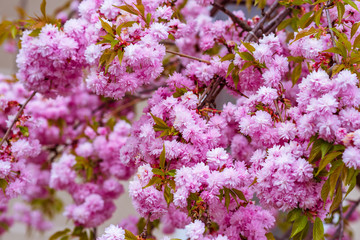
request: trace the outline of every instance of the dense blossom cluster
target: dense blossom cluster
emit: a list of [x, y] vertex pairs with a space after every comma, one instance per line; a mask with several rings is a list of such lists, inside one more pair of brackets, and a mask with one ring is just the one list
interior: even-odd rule
[[[294, 222], [291, 233], [285, 229], [285, 238], [304, 239], [311, 223], [317, 239], [324, 239], [323, 222], [328, 222], [326, 232], [335, 235], [344, 234], [341, 226], [345, 220], [356, 220], [354, 209], [343, 207], [347, 195], [356, 185], [356, 177], [360, 170], [360, 137], [359, 38], [360, 4], [350, 0], [326, 5], [320, 0], [312, 5], [304, 1], [301, 10], [290, 2], [267, 1], [271, 14], [265, 8], [263, 15], [247, 19], [241, 10], [231, 12], [212, 0], [169, 1], [165, 0], [84, 0], [74, 1], [56, 14], [59, 21], [50, 21], [42, 7], [43, 19], [37, 18], [38, 24], [28, 26], [22, 21], [14, 27], [20, 34], [21, 47], [17, 56], [17, 77], [0, 75], [0, 131], [3, 137], [0, 150], [0, 233], [16, 221], [43, 232], [53, 227], [48, 220], [59, 212], [74, 223], [76, 229], [56, 232], [52, 239], [81, 237], [94, 238], [95, 229], [109, 219], [116, 210], [115, 202], [126, 189], [120, 181], [129, 181], [128, 191], [134, 207], [140, 217], [131, 216], [117, 225], [109, 225], [99, 240], [145, 239], [154, 237], [153, 230], [161, 223], [162, 233], [171, 234], [182, 228], [189, 240], [257, 240], [274, 239], [271, 232], [285, 211], [290, 222]], [[134, 105], [146, 99], [147, 103], [140, 118], [135, 118]], [[215, 99], [221, 93], [230, 93], [233, 100], [221, 105]], [[58, 193], [65, 190], [73, 201], [64, 207]], [[14, 205], [15, 215], [10, 215], [9, 201], [19, 196], [22, 201]], [[218, 9], [229, 15], [222, 20], [212, 19]], [[72, 18], [68, 18], [65, 8], [70, 7]], [[14, 39], [5, 46], [10, 52]], [[283, 28], [291, 25], [295, 34]]]

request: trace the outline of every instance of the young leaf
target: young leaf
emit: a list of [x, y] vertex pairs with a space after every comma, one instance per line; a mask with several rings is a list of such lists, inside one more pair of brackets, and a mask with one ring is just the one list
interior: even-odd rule
[[228, 211], [229, 208], [230, 200], [230, 189], [226, 188], [224, 188], [225, 205]]
[[0, 187], [3, 191], [5, 195], [5, 191], [8, 185], [8, 182], [4, 179], [0, 179]]
[[125, 240], [137, 240], [138, 238], [131, 232], [125, 229]]
[[237, 195], [239, 199], [244, 201], [247, 202], [247, 201], [242, 191], [238, 190], [234, 188], [231, 190]]
[[307, 216], [303, 215], [301, 216], [295, 220], [295, 221], [292, 228], [291, 237], [293, 237], [297, 234], [301, 232], [306, 226], [308, 222]]
[[227, 54], [223, 57], [221, 59], [222, 63], [224, 61], [230, 60], [233, 60], [235, 58], [235, 54], [230, 53], [228, 54]]
[[65, 230], [59, 231], [50, 236], [49, 240], [55, 240], [65, 235], [66, 235], [71, 232], [71, 230], [67, 228]]
[[295, 86], [301, 75], [302, 69], [302, 64], [300, 63], [298, 64], [297, 64], [293, 71], [291, 75], [291, 79], [292, 79], [293, 86]]
[[149, 181], [149, 183], [145, 186], [142, 188], [144, 189], [158, 183], [161, 183], [162, 180], [158, 177], [157, 176], [153, 176]]
[[352, 7], [355, 8], [359, 13], [359, 10], [356, 4], [351, 0], [344, 0], [342, 1], [348, 4]]
[[332, 204], [330, 208], [330, 213], [334, 211], [334, 210], [338, 208], [342, 200], [342, 193], [341, 184], [338, 184], [337, 191], [334, 199]]
[[165, 167], [165, 161], [166, 163], [165, 154], [165, 146], [163, 143], [163, 149], [160, 155], [160, 168], [164, 169]]
[[[325, 202], [326, 202], [328, 196], [330, 191], [330, 182], [328, 179], [324, 184], [321, 191], [321, 197], [324, 203]], [[324, 206], [325, 208], [325, 205]]]
[[324, 230], [323, 223], [319, 217], [316, 217], [313, 227], [313, 240], [323, 240], [324, 238]]
[[240, 52], [239, 54], [242, 59], [246, 61], [253, 61], [255, 60], [253, 56], [248, 52]]
[[320, 172], [323, 169], [333, 160], [337, 157], [343, 153], [340, 152], [331, 152], [321, 159], [318, 170], [315, 176], [317, 176]]
[[265, 235], [267, 239], [268, 240], [275, 240], [275, 238], [271, 232], [267, 233]]
[[336, 5], [337, 6], [338, 18], [339, 23], [341, 23], [343, 16], [345, 12], [345, 8], [343, 3], [341, 2], [337, 2]]
[[46, 0], [43, 0], [40, 6], [41, 13], [42, 13], [45, 19], [46, 19]]
[[250, 43], [241, 41], [241, 42], [245, 48], [251, 52], [254, 52], [255, 50], [255, 49]]
[[105, 31], [113, 36], [114, 36], [112, 27], [106, 22], [101, 19], [102, 18], [99, 18], [101, 22], [102, 27]]

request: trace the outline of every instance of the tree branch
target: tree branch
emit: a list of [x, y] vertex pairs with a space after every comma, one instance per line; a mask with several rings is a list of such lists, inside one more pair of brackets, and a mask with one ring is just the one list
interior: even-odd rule
[[[360, 203], [360, 199], [358, 199], [351, 207], [348, 211], [344, 218], [342, 219], [349, 219]], [[332, 240], [335, 240], [338, 235], [339, 237], [339, 235], [341, 231], [340, 227], [340, 225], [337, 229], [336, 233], [333, 236]]]
[[166, 50], [166, 52], [172, 54], [177, 55], [181, 57], [189, 58], [190, 59], [195, 60], [209, 64], [210, 64], [210, 61], [205, 60], [203, 59], [197, 58], [192, 56], [177, 52], [169, 50]]
[[270, 17], [271, 13], [274, 11], [275, 11], [279, 4], [279, 0], [276, 0], [269, 8], [265, 13], [264, 15], [252, 30], [252, 31], [249, 32], [245, 38], [244, 42], [250, 42], [254, 37], [257, 38], [262, 35], [262, 31], [259, 32], [259, 36], [257, 32], [261, 29], [262, 29], [265, 23], [267, 18]]
[[[336, 47], [335, 38], [334, 34], [331, 28], [332, 28], [332, 24], [330, 16], [329, 9], [327, 8], [325, 8], [326, 15], [329, 29], [331, 37], [333, 47]], [[340, 64], [340, 62], [338, 54], [334, 54], [335, 60], [337, 64]], [[332, 2], [328, 1], [327, 3], [328, 5]]]
[[239, 25], [241, 28], [248, 32], [252, 30], [252, 28], [244, 21], [240, 19], [236, 16], [230, 11], [228, 10], [223, 6], [215, 2], [212, 5], [216, 8], [220, 10], [230, 17], [234, 23], [235, 24]]
[[21, 107], [10, 126], [7, 130], [5, 134], [0, 143], [0, 148], [7, 139], [8, 138], [12, 128], [18, 119], [21, 115], [26, 106], [35, 95], [36, 93], [36, 91], [35, 90]]
[[269, 22], [265, 28], [264, 33], [267, 35], [272, 32], [274, 32], [279, 25], [291, 12], [291, 8], [287, 8], [285, 9]]
[[210, 106], [210, 104], [214, 105], [215, 100], [218, 95], [224, 87], [226, 85], [225, 80], [225, 79], [221, 77], [217, 77], [213, 79], [213, 80], [207, 88], [200, 98], [200, 100], [197, 109], [201, 109], [205, 106]]

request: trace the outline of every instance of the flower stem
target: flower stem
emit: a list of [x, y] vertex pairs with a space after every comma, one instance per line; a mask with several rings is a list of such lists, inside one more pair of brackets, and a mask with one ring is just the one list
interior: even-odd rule
[[13, 121], [10, 126], [7, 130], [5, 134], [0, 143], [0, 148], [7, 139], [8, 138], [13, 127], [16, 122], [21, 115], [26, 106], [30, 101], [36, 94], [36, 92], [35, 90], [21, 107], [20, 109], [13, 120]]

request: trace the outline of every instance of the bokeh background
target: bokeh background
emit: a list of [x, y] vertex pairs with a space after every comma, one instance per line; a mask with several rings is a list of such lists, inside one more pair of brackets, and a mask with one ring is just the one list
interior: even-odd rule
[[[31, 240], [47, 240], [52, 233], [67, 228], [73, 229], [73, 224], [60, 214], [53, 220], [54, 227], [48, 232], [41, 234], [37, 232], [32, 232], [27, 229], [25, 225], [16, 223], [11, 228], [9, 232], [0, 237], [0, 240], [22, 240], [26, 239]], [[40, 15], [40, 5], [43, 0], [0, 0], [0, 19], [5, 19], [10, 20], [15, 19], [19, 16], [16, 10], [16, 6], [23, 6], [29, 16]], [[127, 192], [127, 183], [124, 181], [125, 193], [116, 201], [117, 209], [112, 218], [107, 221], [98, 228], [98, 236], [102, 234], [105, 228], [111, 224], [117, 224], [123, 219], [130, 215], [137, 215], [131, 204], [131, 201]], [[0, 46], [0, 73], [5, 74], [12, 74], [16, 73], [16, 65], [15, 61], [16, 57], [16, 53], [12, 54], [8, 53]], [[67, 0], [47, 0], [47, 12], [51, 13], [58, 7], [64, 4]], [[360, 240], [360, 223], [350, 225], [354, 232], [354, 235], [353, 239]], [[224, 91], [219, 97], [217, 103], [219, 107], [225, 102], [232, 101]], [[59, 195], [64, 201], [64, 205], [71, 203], [71, 199], [67, 193], [64, 192]], [[360, 192], [356, 189], [347, 199], [357, 200], [360, 196]], [[181, 239], [185, 239], [183, 231], [177, 231], [173, 236]], [[243, 10], [247, 16], [253, 16], [261, 12], [255, 10], [249, 13], [244, 8]], [[222, 19], [227, 16], [225, 16], [219, 12], [215, 18]], [[138, 115], [141, 113], [144, 102], [138, 109]], [[232, 6], [231, 8], [242, 8], [240, 7]], [[158, 231], [157, 236], [161, 235]], [[12, 203], [20, 200], [14, 200]]]

